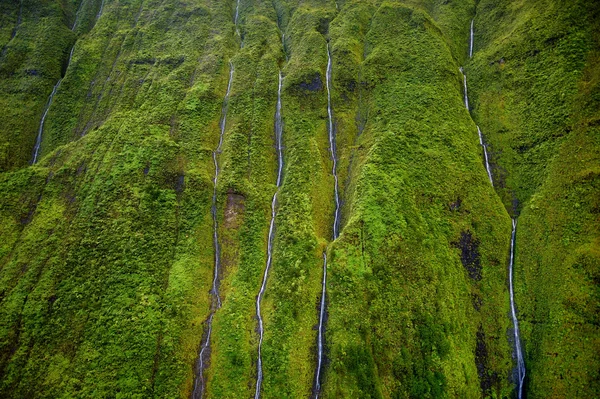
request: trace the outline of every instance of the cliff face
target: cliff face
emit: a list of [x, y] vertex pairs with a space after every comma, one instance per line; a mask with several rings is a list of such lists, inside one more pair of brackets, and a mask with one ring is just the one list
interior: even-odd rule
[[[314, 396], [324, 251], [327, 255], [324, 368], [318, 397], [508, 397], [516, 394], [514, 347], [508, 288], [511, 217], [518, 217], [514, 286], [526, 366], [525, 393], [530, 397], [593, 397], [599, 394], [600, 334], [598, 326], [600, 251], [598, 224], [600, 147], [598, 78], [599, 10], [593, 2], [533, 1], [331, 1], [15, 0], [0, 4], [0, 323], [0, 397], [190, 397], [201, 380], [204, 398], [247, 398], [255, 394], [259, 342], [256, 302], [266, 265], [272, 201], [276, 188], [278, 157], [275, 128], [279, 73], [283, 75], [281, 94], [283, 176], [275, 204], [272, 262], [261, 307], [265, 339], [261, 342], [262, 398]], [[334, 132], [341, 211], [340, 237], [332, 241], [335, 206], [330, 134]], [[481, 127], [490, 157], [494, 186], [490, 184], [476, 127]], [[200, 370], [197, 361], [202, 342], [209, 342], [207, 360]], [[470, 105], [466, 110], [461, 67], [465, 67]], [[469, 28], [473, 18], [473, 58], [469, 58]], [[331, 59], [330, 113], [326, 72]], [[215, 306], [214, 283], [218, 287], [220, 306]], [[216, 253], [222, 266], [214, 276]], [[214, 201], [215, 161], [218, 166]]]

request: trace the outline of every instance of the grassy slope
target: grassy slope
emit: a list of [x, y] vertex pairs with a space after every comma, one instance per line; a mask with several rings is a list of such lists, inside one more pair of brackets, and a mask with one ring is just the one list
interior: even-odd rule
[[597, 121], [598, 117], [598, 6], [588, 2], [538, 2], [481, 2], [477, 8], [475, 57], [468, 69], [475, 116], [491, 144], [495, 178], [502, 184], [499, 190], [508, 208], [521, 213], [518, 226], [515, 284], [527, 371], [526, 391], [529, 397], [593, 397], [598, 395], [598, 354], [600, 350], [600, 332], [598, 328], [598, 287], [599, 257], [597, 208], [599, 148]]

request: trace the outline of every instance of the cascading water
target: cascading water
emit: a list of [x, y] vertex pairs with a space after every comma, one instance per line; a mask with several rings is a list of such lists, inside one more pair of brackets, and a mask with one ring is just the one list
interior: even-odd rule
[[[512, 227], [510, 249], [509, 274], [509, 290], [510, 298], [511, 318], [514, 326], [513, 331], [514, 335], [515, 353], [517, 361], [517, 395], [518, 399], [522, 399], [523, 386], [526, 370], [520, 340], [519, 326], [516, 311], [515, 305], [513, 284], [514, 262], [515, 247], [517, 220], [512, 218]], [[477, 126], [480, 144], [484, 151], [484, 156], [486, 169], [490, 182], [493, 187], [493, 180], [488, 157], [487, 146], [484, 141], [480, 128]], [[469, 111], [466, 76], [461, 66], [460, 70], [463, 75], [464, 93], [464, 101], [467, 109]], [[471, 19], [470, 34], [470, 44], [469, 57], [472, 57], [473, 47], [473, 29], [474, 21]]]
[[[477, 126], [478, 133], [480, 145], [482, 146], [484, 153], [484, 157], [486, 170], [490, 181], [493, 187], [493, 182], [487, 149], [487, 145], [484, 143], [482, 134], [480, 130], [479, 126]], [[459, 69], [463, 77], [464, 97], [464, 101], [467, 111], [470, 111], [469, 106], [467, 90], [467, 84], [466, 75], [462, 67]], [[472, 42], [471, 45], [472, 47]]]
[[333, 163], [332, 168], [332, 174], [334, 178], [335, 209], [334, 215], [333, 234], [333, 239], [336, 240], [339, 234], [340, 212], [341, 210], [338, 186], [337, 165], [337, 155], [336, 138], [334, 129], [331, 102], [331, 80], [332, 68], [331, 55], [328, 42], [327, 46], [328, 60], [326, 75], [326, 81], [328, 105], [328, 125], [330, 148], [331, 155]]
[[479, 127], [478, 125], [477, 127], [479, 138], [480, 145], [482, 146], [484, 153], [484, 157], [487, 174], [491, 184], [494, 185], [490, 167], [489, 162], [487, 148], [487, 144], [485, 144], [483, 140], [483, 136]]
[[[333, 240], [337, 239], [339, 235], [340, 218], [341, 204], [339, 196], [337, 169], [337, 152], [335, 131], [333, 125], [333, 119], [331, 103], [331, 83], [332, 65], [330, 48], [328, 42], [327, 46], [328, 62], [326, 72], [326, 82], [328, 106], [328, 128], [331, 158], [332, 158], [332, 174], [334, 178], [334, 192], [335, 206], [333, 228]], [[315, 375], [314, 390], [315, 399], [319, 397], [321, 386], [321, 380], [323, 364], [325, 319], [327, 268], [327, 256], [325, 252], [323, 254], [323, 269], [322, 292], [320, 303], [318, 334], [317, 339], [317, 367]]]
[[514, 327], [515, 352], [517, 360], [517, 389], [518, 399], [522, 398], [523, 383], [526, 371], [521, 346], [518, 320], [516, 314], [514, 296], [513, 282], [514, 262], [515, 244], [517, 220], [513, 218], [512, 223], [511, 243], [510, 250], [509, 279], [509, 288], [510, 296], [511, 316]]
[[471, 59], [473, 52], [474, 32], [474, 19], [471, 20], [470, 31], [470, 43], [469, 52], [469, 56]]
[[258, 321], [259, 342], [258, 346], [257, 379], [255, 393], [255, 399], [260, 399], [261, 387], [263, 379], [262, 362], [262, 346], [264, 335], [263, 321], [261, 311], [261, 304], [266, 288], [268, 275], [272, 262], [272, 256], [276, 214], [277, 198], [282, 181], [283, 165], [283, 149], [282, 142], [283, 126], [281, 114], [281, 94], [283, 78], [280, 70], [279, 74], [278, 91], [278, 95], [275, 118], [275, 129], [276, 143], [278, 162], [278, 169], [276, 185], [277, 189], [273, 196], [271, 206], [271, 218], [268, 236], [267, 259], [266, 267], [264, 273], [260, 290], [256, 300], [256, 310]]
[[459, 70], [461, 73], [463, 77], [464, 98], [464, 101], [466, 109], [469, 111], [469, 106], [467, 88], [467, 80], [466, 75], [462, 67], [460, 67]]
[[62, 81], [62, 78], [57, 81], [57, 82], [53, 88], [45, 107], [43, 115], [39, 126], [33, 153], [31, 164], [35, 164], [37, 162], [40, 148], [41, 146], [42, 136], [44, 124], [53, 99], [56, 92]]
[[221, 300], [219, 292], [219, 277], [221, 265], [221, 251], [218, 234], [217, 195], [218, 178], [220, 173], [218, 161], [218, 155], [222, 152], [222, 147], [226, 125], [229, 100], [234, 72], [233, 62], [229, 61], [230, 70], [227, 88], [222, 107], [220, 126], [220, 135], [218, 144], [212, 155], [215, 171], [213, 182], [213, 191], [211, 212], [213, 223], [214, 270], [211, 292], [211, 305], [210, 314], [206, 322], [206, 334], [202, 343], [196, 366], [196, 373], [194, 387], [192, 394], [192, 399], [199, 399], [203, 397], [205, 386], [204, 374], [210, 353], [210, 342], [212, 330], [212, 323], [215, 312], [221, 307]]
[[239, 15], [239, 8], [240, 0], [237, 0], [236, 3], [236, 7], [234, 19], [234, 24], [237, 28], [238, 19]]
[[96, 16], [96, 19], [99, 19], [102, 14], [104, 5], [104, 1], [106, 0], [102, 0], [101, 3], [100, 8]]
[[[64, 74], [57, 82], [54, 86], [52, 91], [48, 99], [42, 115], [38, 129], [38, 133], [36, 138], [36, 142], [34, 146], [31, 164], [37, 163], [41, 146], [43, 131], [45, 122], [54, 97], [64, 77]], [[75, 31], [77, 24], [79, 16], [79, 12], [82, 6], [83, 0], [75, 13], [75, 20], [71, 28], [71, 31]], [[74, 51], [75, 43], [71, 48], [65, 70], [65, 73], [71, 63]]]

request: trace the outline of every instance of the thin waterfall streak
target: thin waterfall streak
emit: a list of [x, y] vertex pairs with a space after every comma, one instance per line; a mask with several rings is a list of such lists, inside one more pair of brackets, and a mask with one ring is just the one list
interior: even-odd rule
[[45, 108], [43, 114], [38, 130], [38, 134], [36, 138], [36, 142], [34, 147], [32, 160], [31, 163], [32, 165], [37, 163], [39, 152], [41, 145], [44, 126], [45, 121], [52, 103], [54, 97], [61, 82], [63, 81], [61, 77], [55, 85], [49, 97]]
[[96, 19], [99, 19], [101, 16], [103, 11], [104, 1], [106, 0], [102, 0], [100, 8], [97, 14]]
[[277, 145], [278, 162], [277, 187], [281, 185], [283, 166], [283, 157], [282, 134], [282, 130], [283, 128], [281, 114], [281, 110], [282, 106], [281, 101], [281, 94], [283, 78], [280, 70], [279, 74], [278, 89], [278, 97], [276, 109], [276, 117], [275, 126]]
[[[38, 129], [38, 133], [36, 138], [36, 142], [34, 146], [32, 159], [31, 164], [37, 163], [41, 146], [44, 127], [45, 122], [54, 97], [58, 90], [64, 78], [64, 74], [57, 82], [54, 86], [52, 91], [47, 101]], [[65, 70], [65, 75], [71, 63], [73, 57], [75, 46], [75, 42], [70, 51]], [[77, 23], [79, 10], [76, 12], [76, 16], [74, 24], [71, 30], [74, 30]]]
[[264, 272], [260, 289], [256, 299], [256, 312], [258, 320], [259, 343], [258, 344], [257, 379], [255, 390], [255, 399], [260, 399], [261, 387], [263, 379], [262, 360], [262, 345], [264, 337], [264, 329], [261, 311], [261, 304], [266, 288], [269, 273], [272, 263], [273, 247], [278, 193], [282, 183], [283, 175], [283, 147], [282, 143], [283, 125], [281, 114], [282, 107], [281, 100], [281, 95], [283, 79], [281, 71], [279, 71], [278, 86], [278, 96], [275, 117], [275, 137], [278, 161], [278, 168], [276, 185], [277, 189], [273, 196], [271, 206], [271, 217], [268, 236], [267, 257], [266, 267]]
[[334, 215], [333, 236], [334, 241], [339, 235], [339, 221], [340, 203], [338, 185], [337, 169], [336, 138], [333, 123], [333, 119], [331, 103], [331, 84], [332, 64], [329, 43], [327, 43], [328, 65], [327, 63], [326, 78], [327, 95], [328, 107], [328, 121], [330, 149], [332, 161], [332, 174], [334, 178], [335, 209]]
[[471, 59], [473, 52], [474, 32], [474, 19], [471, 20], [470, 31], [470, 43], [469, 56]]
[[212, 319], [214, 315], [214, 311], [210, 313], [207, 334], [205, 340], [202, 344], [201, 350], [199, 356], [197, 366], [197, 372], [200, 377], [195, 379], [194, 388], [192, 394], [192, 398], [195, 399], [202, 398], [204, 393], [205, 387], [205, 382], [204, 377], [202, 372], [205, 367], [204, 361], [204, 357], [207, 352], [209, 348], [210, 339], [212, 331]]
[[327, 256], [325, 251], [323, 254], [323, 273], [322, 290], [322, 294], [320, 304], [319, 326], [318, 333], [318, 359], [317, 370], [316, 374], [317, 376], [315, 383], [315, 399], [318, 399], [319, 393], [321, 388], [320, 381], [319, 377], [321, 373], [323, 358], [323, 346], [324, 324], [326, 294], [327, 263]]
[[510, 250], [509, 279], [510, 300], [511, 310], [511, 315], [514, 327], [515, 351], [517, 359], [518, 395], [518, 399], [522, 399], [522, 392], [525, 375], [525, 368], [521, 346], [520, 339], [519, 326], [515, 308], [513, 281], [514, 258], [517, 220], [513, 218], [512, 223], [511, 243]]
[[[328, 60], [326, 72], [327, 103], [328, 119], [328, 127], [330, 150], [332, 161], [332, 174], [334, 178], [334, 189], [335, 205], [333, 227], [333, 241], [339, 237], [340, 213], [341, 204], [339, 196], [337, 169], [336, 138], [333, 123], [333, 119], [331, 101], [331, 86], [332, 64], [330, 48], [327, 42], [327, 50]], [[325, 327], [326, 297], [327, 269], [327, 259], [325, 251], [323, 254], [323, 269], [322, 290], [320, 303], [318, 332], [317, 341], [317, 367], [315, 375], [314, 390], [315, 399], [318, 399], [321, 388], [321, 377], [323, 366], [324, 340]]]
[[[237, 0], [236, 4], [236, 8], [234, 20], [234, 24], [236, 27], [236, 32], [237, 30], [237, 26], [239, 14], [239, 8], [240, 0]], [[239, 31], [238, 32], [239, 34]]]
[[483, 149], [484, 153], [484, 157], [486, 170], [491, 184], [494, 185], [491, 171], [487, 149], [487, 144], [485, 144], [483, 140], [483, 136], [479, 127], [478, 125], [477, 127], [479, 139], [480, 144]]
[[217, 209], [217, 189], [220, 170], [218, 160], [218, 156], [221, 152], [224, 138], [229, 100], [231, 90], [234, 71], [234, 67], [231, 61], [229, 62], [230, 70], [227, 88], [222, 107], [220, 125], [220, 133], [218, 145], [212, 153], [213, 162], [215, 170], [213, 181], [213, 192], [211, 209], [211, 213], [213, 224], [214, 271], [212, 285], [210, 293], [212, 298], [210, 313], [206, 322], [207, 332], [204, 342], [202, 342], [200, 351], [198, 357], [194, 387], [192, 394], [192, 399], [202, 399], [205, 389], [205, 382], [203, 373], [207, 365], [203, 358], [210, 353], [210, 341], [212, 330], [212, 322], [216, 311], [221, 308], [222, 304], [219, 291], [219, 277], [221, 262], [221, 248], [219, 243]]
[[80, 11], [83, 5], [84, 1], [85, 0], [82, 0], [79, 5], [76, 11], [75, 18], [73, 25], [71, 28], [71, 31], [74, 31], [77, 25], [78, 20]]
[[72, 60], [73, 55], [75, 46], [75, 44], [71, 47], [70, 53], [67, 64], [67, 69], [70, 64]]
[[469, 111], [469, 106], [467, 88], [467, 80], [466, 75], [462, 67], [460, 67], [459, 70], [461, 73], [463, 77], [464, 97], [464, 101], [466, 109]]

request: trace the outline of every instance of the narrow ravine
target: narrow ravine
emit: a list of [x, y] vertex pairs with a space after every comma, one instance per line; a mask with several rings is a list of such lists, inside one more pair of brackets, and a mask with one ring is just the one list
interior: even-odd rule
[[206, 386], [206, 382], [204, 376], [204, 372], [208, 364], [210, 353], [210, 344], [212, 329], [212, 323], [215, 312], [221, 307], [221, 300], [219, 292], [221, 263], [221, 250], [219, 242], [218, 229], [217, 194], [218, 179], [220, 172], [218, 158], [222, 151], [222, 147], [227, 119], [227, 114], [231, 89], [234, 73], [234, 67], [231, 61], [229, 63], [230, 69], [227, 88], [222, 107], [220, 126], [220, 135], [218, 144], [212, 155], [215, 172], [213, 180], [213, 191], [211, 212], [213, 223], [214, 270], [211, 292], [211, 305], [209, 317], [206, 321], [206, 331], [201, 346], [196, 366], [194, 388], [192, 394], [192, 399], [199, 399], [203, 397]]
[[464, 96], [463, 94], [464, 99], [464, 103], [467, 110], [468, 111], [470, 111], [469, 106], [468, 97], [467, 86], [467, 82], [466, 75], [462, 66], [461, 68], [460, 66], [459, 71], [461, 72], [463, 79], [463, 90]]
[[511, 316], [514, 328], [513, 327], [514, 337], [515, 351], [517, 362], [517, 395], [518, 399], [522, 398], [523, 383], [525, 376], [525, 366], [521, 346], [518, 320], [516, 314], [513, 285], [514, 265], [515, 242], [516, 236], [517, 219], [512, 219], [512, 228], [510, 250], [509, 275], [509, 288], [510, 296]]
[[479, 139], [480, 145], [482, 146], [484, 153], [484, 157], [486, 170], [491, 184], [494, 185], [488, 157], [487, 146], [484, 141], [483, 136], [479, 127], [478, 125], [477, 128]]
[[[62, 82], [71, 63], [76, 43], [75, 41], [71, 48], [68, 60], [63, 74], [54, 86], [52, 91], [46, 103], [38, 129], [38, 132], [33, 150], [32, 158], [30, 164], [35, 164], [38, 160], [42, 141], [44, 126], [46, 119], [56, 93]], [[79, 18], [80, 11], [84, 2], [82, 0], [75, 14], [75, 20], [71, 28], [71, 31], [75, 32]], [[96, 22], [101, 14], [104, 2], [103, 0], [99, 11], [96, 17]]]
[[271, 218], [268, 236], [267, 257], [266, 267], [264, 272], [260, 289], [256, 299], [256, 311], [258, 322], [259, 343], [258, 344], [257, 377], [255, 395], [255, 399], [260, 398], [263, 377], [262, 362], [262, 345], [264, 337], [264, 331], [263, 320], [261, 312], [261, 304], [266, 288], [268, 274], [272, 264], [273, 246], [277, 203], [277, 199], [282, 182], [283, 164], [283, 149], [282, 142], [283, 126], [281, 114], [282, 105], [281, 102], [281, 94], [283, 79], [281, 71], [279, 71], [278, 86], [278, 94], [275, 118], [275, 134], [278, 164], [278, 168], [276, 184], [277, 188], [273, 196], [271, 204]]
[[[510, 301], [511, 317], [513, 325], [514, 343], [515, 346], [514, 351], [517, 362], [516, 368], [517, 380], [517, 398], [520, 399], [522, 398], [523, 385], [526, 372], [521, 345], [518, 319], [516, 313], [513, 284], [515, 244], [516, 236], [517, 219], [515, 217], [512, 221], [512, 228], [510, 246], [509, 273], [509, 289]], [[478, 125], [477, 128], [480, 144], [483, 148], [486, 171], [491, 184], [494, 185], [488, 157], [487, 146], [484, 141], [483, 135]], [[467, 110], [469, 110], [467, 88], [466, 74], [464, 74], [463, 68], [459, 68], [463, 75], [464, 89], [464, 100]], [[474, 20], [471, 20], [470, 35], [470, 50], [469, 57], [472, 57], [473, 43], [473, 30]]]
[[[330, 153], [332, 161], [332, 174], [334, 178], [334, 194], [335, 206], [333, 228], [333, 238], [334, 242], [338, 238], [339, 234], [341, 204], [339, 196], [338, 178], [337, 171], [337, 154], [336, 137], [334, 128], [331, 101], [331, 84], [332, 64], [329, 43], [327, 43], [327, 48], [328, 60], [326, 72], [327, 103], [328, 119], [328, 130], [330, 149]], [[326, 309], [326, 293], [327, 271], [327, 255], [325, 251], [323, 254], [323, 268], [322, 289], [319, 313], [319, 320], [317, 340], [317, 365], [314, 384], [314, 398], [318, 398], [321, 390], [324, 350], [325, 319]]]
[[[493, 181], [487, 148], [487, 144], [485, 144], [484, 138], [482, 133], [478, 125], [476, 125], [478, 133], [479, 139], [480, 144], [483, 150], [485, 164], [487, 175], [493, 187]], [[464, 97], [464, 103], [466, 108], [470, 113], [469, 105], [467, 89], [467, 84], [466, 73], [465, 75], [464, 70], [461, 66], [459, 69], [463, 77]], [[471, 32], [471, 41], [470, 48], [472, 48], [472, 44], [473, 36]]]

